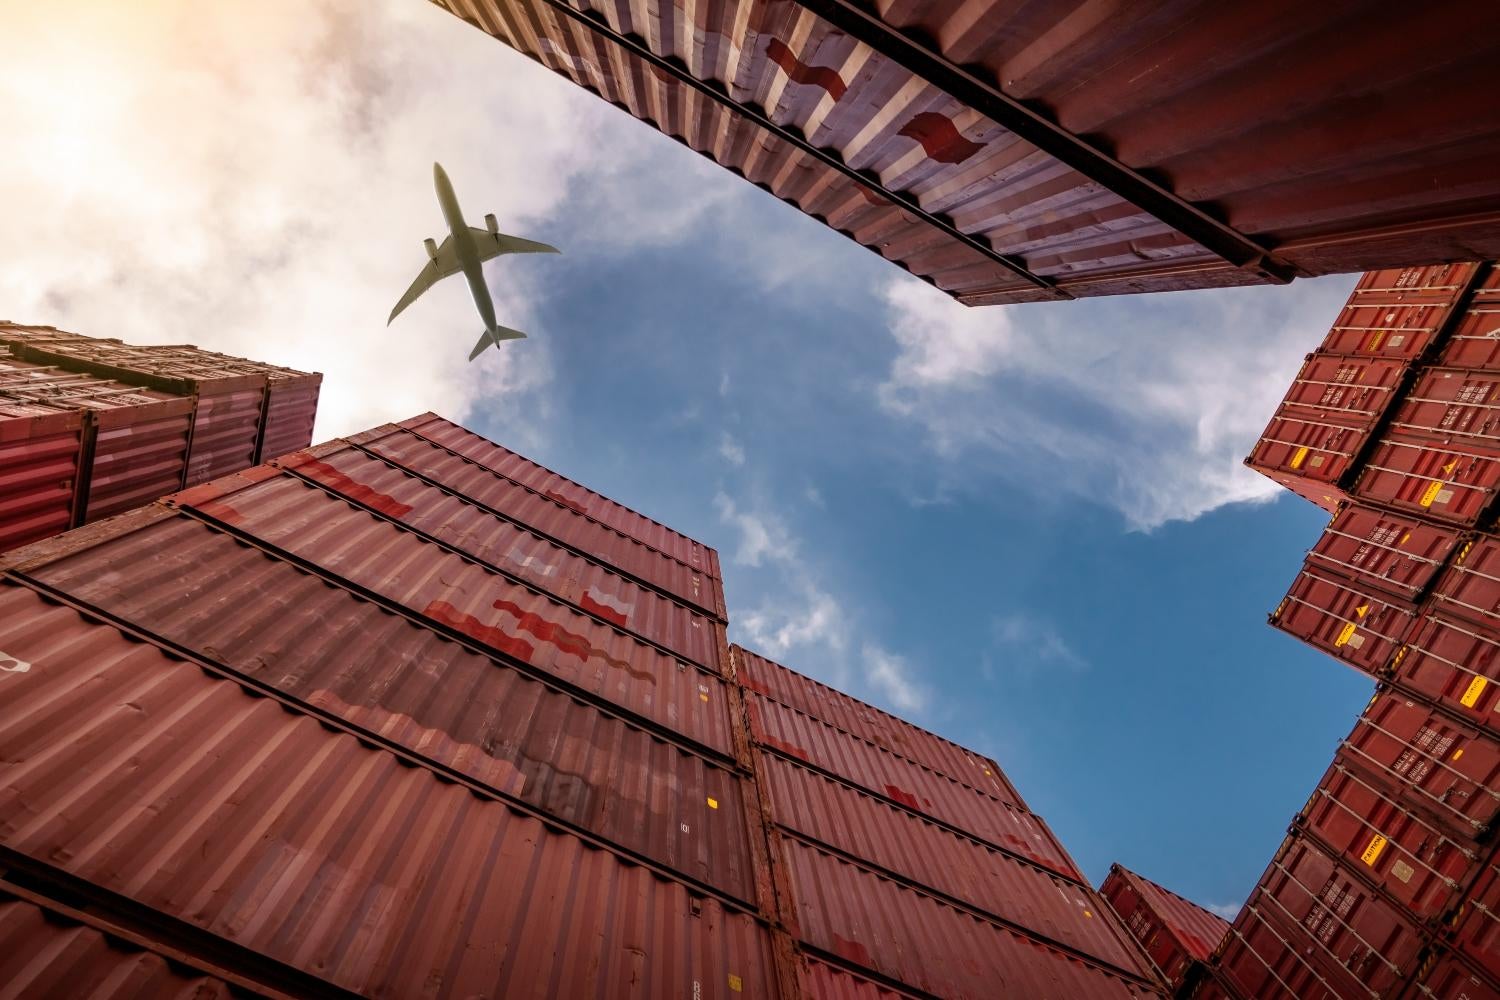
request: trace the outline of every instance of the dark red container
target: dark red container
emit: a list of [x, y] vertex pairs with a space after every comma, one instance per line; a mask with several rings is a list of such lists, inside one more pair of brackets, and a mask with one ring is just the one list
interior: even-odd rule
[[[1264, 890], [1256, 888], [1233, 923], [1213, 969], [1237, 1000], [1346, 1000], [1352, 995], [1338, 987], [1347, 983], [1331, 983], [1323, 973], [1321, 965], [1305, 953], [1312, 948], [1303, 931]], [[1195, 993], [1194, 997], [1223, 995], [1210, 990], [1207, 994]]]
[[1468, 839], [1458, 837], [1423, 814], [1414, 811], [1364, 775], [1334, 761], [1296, 821], [1299, 830], [1327, 846], [1331, 858], [1376, 889], [1418, 923], [1433, 926], [1455, 908], [1482, 865], [1483, 853]]
[[1427, 970], [1413, 985], [1406, 997], [1424, 1000], [1500, 1000], [1500, 988], [1491, 981], [1486, 979], [1456, 956], [1440, 951], [1429, 960]]
[[1495, 825], [1500, 811], [1500, 742], [1492, 735], [1463, 723], [1400, 690], [1383, 687], [1374, 696], [1337, 753], [1337, 761], [1362, 774], [1404, 806], [1427, 815], [1449, 833], [1468, 840], [1483, 840]]
[[82, 412], [59, 410], [31, 403], [7, 404], [0, 402], [0, 551], [64, 531], [73, 524], [82, 454], [84, 420]]
[[1401, 400], [1392, 418], [1391, 428], [1402, 433], [1427, 436], [1437, 440], [1493, 449], [1500, 445], [1500, 371], [1437, 367], [1424, 369], [1411, 389]]
[[1195, 963], [1207, 963], [1229, 930], [1228, 922], [1116, 863], [1100, 887], [1100, 893], [1145, 951], [1174, 991], [1184, 986]]
[[725, 669], [722, 659], [726, 647], [721, 623], [501, 517], [345, 443], [338, 441], [284, 456], [276, 464], [374, 512], [456, 548], [524, 584], [546, 592], [581, 611], [656, 644], [677, 655], [719, 673]]
[[1486, 635], [1500, 640], [1500, 538], [1492, 534], [1481, 534], [1463, 547], [1451, 566], [1439, 581], [1432, 597], [1432, 607], [1447, 616], [1466, 621], [1478, 626]]
[[746, 689], [754, 691], [959, 782], [1017, 805], [1023, 802], [996, 762], [928, 731], [739, 646], [733, 646], [737, 682]]
[[[1492, 638], [1493, 631], [1433, 610], [1427, 610], [1393, 663], [1392, 678], [1395, 684], [1494, 734], [1500, 732], [1500, 639]], [[1443, 607], [1434, 601], [1432, 607]]]
[[1500, 449], [1463, 442], [1443, 443], [1429, 437], [1390, 430], [1378, 440], [1351, 493], [1359, 499], [1463, 527], [1473, 527], [1489, 515], [1500, 480]]
[[1332, 327], [1321, 349], [1329, 352], [1395, 359], [1411, 363], [1429, 354], [1448, 325], [1455, 306], [1473, 282], [1480, 266], [1474, 263], [1453, 263], [1375, 270], [1364, 274]]
[[1492, 855], [1474, 889], [1452, 921], [1448, 942], [1453, 951], [1460, 955], [1493, 982], [1500, 983], [1500, 870], [1496, 864], [1496, 857]]
[[1308, 567], [1326, 570], [1409, 601], [1417, 601], [1426, 592], [1461, 542], [1463, 536], [1457, 529], [1440, 526], [1412, 517], [1358, 504], [1348, 504], [1341, 507], [1307, 557]]
[[1269, 616], [1270, 624], [1372, 676], [1382, 677], [1418, 616], [1414, 604], [1384, 594], [1374, 588], [1323, 569], [1310, 557], [1278, 608]]
[[1468, 307], [1448, 340], [1440, 358], [1439, 364], [1454, 367], [1493, 370], [1500, 369], [1500, 269], [1491, 263], [1487, 274], [1475, 289]]
[[1316, 352], [1308, 355], [1282, 402], [1279, 414], [1301, 414], [1313, 419], [1337, 417], [1370, 427], [1385, 414], [1395, 400], [1409, 366], [1405, 361], [1374, 357]]
[[593, 519], [578, 514], [574, 509], [511, 481], [409, 431], [390, 425], [350, 438], [351, 442], [374, 456], [458, 494], [493, 513], [693, 607], [723, 620], [722, 589], [707, 574]]
[[1319, 415], [1307, 412], [1286, 412], [1283, 406], [1273, 417], [1249, 456], [1245, 460], [1246, 464], [1331, 512], [1348, 497], [1342, 485], [1357, 470], [1356, 461], [1370, 438], [1373, 428], [1367, 422], [1338, 415]]
[[[558, 830], [474, 784], [284, 701], [43, 600], [26, 588], [6, 583], [0, 647], [31, 667], [4, 674], [5, 710], [0, 721], [0, 844], [35, 869], [57, 871], [346, 990], [378, 996], [516, 996], [538, 988], [565, 997], [610, 995], [629, 982], [638, 995], [733, 1000], [774, 995], [776, 981], [768, 928], [751, 914], [599, 845]], [[350, 631], [342, 640], [376, 658], [385, 652], [380, 635]]]

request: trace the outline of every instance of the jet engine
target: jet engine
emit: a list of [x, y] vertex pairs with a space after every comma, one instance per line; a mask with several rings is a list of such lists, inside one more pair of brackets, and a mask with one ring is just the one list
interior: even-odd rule
[[499, 234], [498, 223], [495, 215], [491, 214], [485, 214], [485, 222], [489, 232], [492, 234]]
[[431, 238], [426, 238], [424, 242], [425, 249], [430, 259], [435, 261], [438, 255], [438, 247], [435, 240]]

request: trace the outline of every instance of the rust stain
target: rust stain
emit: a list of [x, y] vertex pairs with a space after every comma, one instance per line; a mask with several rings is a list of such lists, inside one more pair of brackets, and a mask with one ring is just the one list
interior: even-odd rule
[[759, 737], [759, 741], [768, 746], [796, 757], [806, 762], [810, 762], [810, 757], [807, 751], [799, 746], [779, 739], [771, 735], [767, 734]]
[[585, 507], [576, 501], [552, 490], [548, 490], [543, 494], [549, 499], [568, 508], [581, 515], [587, 515], [588, 511]]
[[584, 610], [604, 619], [620, 627], [627, 627], [627, 616], [616, 609], [593, 599], [589, 593], [585, 592], [581, 595], [579, 603]]
[[446, 601], [436, 600], [429, 603], [422, 614], [457, 630], [490, 646], [528, 662], [532, 661], [535, 649], [530, 643], [508, 634], [497, 626], [485, 625], [475, 617], [461, 611]]
[[809, 65], [796, 56], [786, 44], [777, 38], [771, 38], [767, 47], [767, 56], [780, 67], [794, 83], [817, 86], [822, 88], [837, 102], [847, 90], [847, 86], [839, 74], [833, 68], [813, 66]]
[[308, 459], [297, 466], [298, 471], [358, 502], [382, 514], [399, 519], [412, 511], [412, 506], [358, 482], [329, 464], [315, 459]]
[[[493, 607], [508, 613], [517, 619], [517, 628], [582, 660], [599, 659], [618, 669], [624, 670], [634, 679], [656, 684], [654, 675], [589, 644], [586, 638], [524, 610], [513, 602], [502, 598], [494, 602]], [[445, 601], [434, 600], [423, 611], [424, 615], [456, 629], [492, 647], [532, 663], [536, 648], [529, 642], [509, 633], [497, 625], [487, 625]]]
[[928, 157], [943, 163], [956, 164], [963, 162], [981, 150], [983, 146], [970, 140], [959, 131], [951, 119], [941, 114], [931, 111], [918, 113], [899, 130], [899, 135], [913, 139], [921, 144]]
[[836, 933], [832, 935], [835, 953], [857, 964], [867, 968], [876, 968], [865, 945], [860, 942], [844, 938]]
[[884, 789], [887, 795], [894, 800], [915, 810], [922, 811], [922, 806], [915, 795], [895, 785], [885, 784]]
[[243, 516], [232, 506], [225, 502], [217, 500], [212, 500], [192, 505], [194, 509], [226, 524], [237, 525], [243, 521]]

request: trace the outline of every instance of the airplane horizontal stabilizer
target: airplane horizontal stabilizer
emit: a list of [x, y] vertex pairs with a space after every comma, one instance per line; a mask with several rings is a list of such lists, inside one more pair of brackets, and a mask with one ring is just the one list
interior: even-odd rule
[[483, 332], [468, 358], [471, 362], [475, 360], [492, 344], [498, 346], [498, 341], [507, 340], [527, 339], [527, 333], [502, 326], [497, 326], [493, 334], [489, 331]]

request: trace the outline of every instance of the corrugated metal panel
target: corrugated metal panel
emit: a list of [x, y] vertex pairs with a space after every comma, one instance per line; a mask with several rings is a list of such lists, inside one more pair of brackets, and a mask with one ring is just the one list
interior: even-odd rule
[[[1279, 273], [1319, 274], [1499, 254], [1500, 183], [1490, 169], [1500, 138], [1482, 98], [1498, 44], [1463, 32], [1460, 8], [1424, 17], [1359, 3], [1311, 12], [1284, 1], [1250, 12], [1194, 0], [1088, 17], [1043, 5], [916, 3], [861, 6], [842, 2], [671, 4], [646, 9], [623, 0], [443, 0], [441, 6], [966, 302], [981, 303], [1260, 283]], [[1399, 80], [1368, 68], [1401, 65]]]
[[1404, 395], [1390, 425], [1400, 432], [1429, 437], [1439, 441], [1493, 448], [1500, 444], [1500, 430], [1496, 430], [1497, 400], [1500, 396], [1500, 372], [1439, 367], [1424, 369], [1409, 393]]
[[433, 413], [402, 422], [401, 426], [462, 456], [491, 471], [611, 528], [714, 578], [720, 576], [715, 550], [627, 507], [486, 439]]
[[0, 402], [0, 551], [66, 530], [72, 522], [82, 446], [83, 420], [79, 411], [58, 411], [32, 404], [6, 405]]
[[1500, 642], [1482, 629], [1429, 609], [1423, 615], [1394, 664], [1393, 679], [1397, 684], [1492, 732], [1500, 732], [1500, 718], [1495, 717], [1500, 708]]
[[[139, 533], [162, 548], [164, 556], [147, 555], [132, 547], [103, 546], [37, 572], [37, 577], [175, 644], [367, 730], [568, 823], [739, 899], [753, 903], [752, 863], [744, 810], [745, 787], [738, 775], [507, 667], [200, 526], [168, 521], [162, 531]], [[20, 621], [37, 618], [32, 631], [69, 616], [23, 593], [6, 593], [0, 609]], [[69, 583], [91, 575], [108, 582], [74, 588]], [[286, 608], [297, 608], [301, 627], [286, 625]], [[171, 585], [191, 572], [194, 587]]]
[[1458, 957], [1445, 952], [1435, 955], [1429, 962], [1429, 967], [1414, 985], [1413, 990], [1408, 996], [1433, 1000], [1500, 1000], [1500, 988], [1485, 979], [1462, 962]]
[[1066, 946], [1134, 975], [1145, 976], [1138, 953], [1124, 942], [1122, 931], [1099, 908], [1088, 888], [1053, 875], [1058, 867], [1073, 868], [1050, 837], [1038, 836], [1028, 850], [1001, 851], [948, 830], [823, 775], [774, 756], [762, 754], [757, 756], [757, 777], [766, 786], [773, 820], [783, 827], [1012, 924], [1022, 930]]
[[1319, 417], [1304, 413], [1284, 413], [1278, 410], [1245, 460], [1247, 465], [1331, 512], [1348, 496], [1339, 484], [1354, 470], [1357, 457], [1370, 437], [1371, 429], [1354, 421], [1331, 416]]
[[89, 998], [93, 1000], [143, 1000], [147, 998], [180, 998], [184, 1000], [228, 999], [237, 994], [223, 980], [186, 969], [176, 961], [50, 911], [0, 891], [0, 998]]
[[[621, 633], [582, 632], [581, 616], [448, 554], [413, 535], [399, 531], [316, 490], [288, 480], [274, 480], [276, 505], [243, 493], [230, 497], [252, 527], [270, 523], [287, 532], [289, 544], [335, 575], [318, 586], [338, 585], [339, 573], [351, 574], [420, 622], [447, 626], [487, 649], [522, 662], [670, 732], [727, 756], [733, 755], [728, 695], [722, 680], [675, 662]], [[226, 639], [187, 620], [175, 625], [207, 570], [214, 569], [212, 594], [221, 589], [267, 584], [269, 597], [298, 590], [296, 568], [274, 557], [249, 562], [256, 569], [243, 584], [238, 582], [253, 552], [234, 538], [188, 517], [119, 525], [119, 537], [96, 535], [81, 552], [27, 570], [34, 578], [101, 609], [152, 629], [190, 628], [193, 643], [216, 649]], [[471, 665], [474, 672], [491, 670], [488, 660]], [[305, 627], [321, 632], [323, 624], [306, 618]], [[133, 580], [128, 588], [116, 584], [122, 577]]]
[[572, 605], [667, 648], [675, 654], [721, 673], [719, 632], [713, 620], [524, 529], [345, 444], [335, 443], [306, 452], [287, 455], [279, 464], [391, 518], [450, 545]]
[[1230, 992], [1228, 987], [1215, 978], [1211, 976], [1201, 980], [1192, 986], [1186, 996], [1187, 1000], [1241, 1000]]
[[1463, 443], [1445, 443], [1392, 430], [1380, 438], [1352, 491], [1355, 496], [1382, 505], [1464, 527], [1474, 527], [1489, 511], [1500, 483], [1500, 450]]
[[1134, 872], [1115, 864], [1100, 891], [1113, 905], [1115, 898], [1108, 890], [1112, 884], [1130, 892], [1140, 901], [1153, 919], [1178, 945], [1187, 957], [1201, 961], [1207, 961], [1228, 931], [1228, 922], [1212, 913]]
[[1438, 583], [1432, 596], [1432, 607], [1442, 613], [1478, 625], [1488, 637], [1500, 639], [1500, 539], [1491, 533], [1478, 536], [1462, 550]]
[[1495, 370], [1500, 368], [1500, 270], [1492, 261], [1488, 274], [1480, 281], [1464, 314], [1448, 341], [1440, 357], [1440, 364], [1453, 367]]
[[269, 386], [259, 460], [263, 462], [305, 448], [311, 443], [321, 385], [321, 375], [317, 380], [301, 384], [273, 380]]
[[[764, 745], [821, 768], [908, 808], [952, 825], [997, 846], [1021, 852], [1028, 847], [1036, 821], [1020, 806], [991, 797], [755, 694], [746, 694], [752, 737]], [[1063, 873], [1077, 881], [1084, 881], [1076, 871]]]
[[1437, 921], [1457, 904], [1465, 888], [1479, 871], [1482, 857], [1469, 841], [1455, 838], [1425, 816], [1411, 810], [1366, 777], [1334, 761], [1296, 821], [1299, 828], [1323, 843], [1337, 862], [1374, 885], [1418, 923]]
[[1372, 588], [1321, 569], [1310, 559], [1293, 583], [1287, 595], [1269, 619], [1271, 624], [1306, 643], [1373, 676], [1381, 676], [1393, 659], [1418, 617], [1415, 606], [1399, 599], [1383, 595]]
[[796, 840], [783, 839], [782, 848], [795, 901], [799, 937], [809, 945], [890, 978], [941, 997], [978, 998], [1116, 998], [1162, 996], [1155, 989], [1041, 943], [1011, 929], [960, 910]]
[[1412, 363], [1427, 355], [1438, 344], [1455, 306], [1473, 283], [1480, 265], [1473, 263], [1457, 263], [1370, 271], [1363, 275], [1330, 330], [1321, 350], [1334, 353], [1388, 358]]
[[182, 487], [193, 418], [193, 400], [177, 399], [124, 410], [99, 411], [94, 415], [93, 454], [84, 522], [98, 520], [155, 500]]
[[1113, 867], [1100, 888], [1100, 893], [1107, 905], [1107, 910], [1114, 913], [1141, 945], [1160, 977], [1176, 992], [1193, 965], [1193, 957], [1146, 904], [1140, 892], [1117, 874], [1117, 865]]
[[1378, 588], [1409, 601], [1418, 601], [1459, 546], [1462, 537], [1457, 530], [1428, 523], [1415, 518], [1361, 505], [1347, 505], [1340, 509], [1309, 554], [1306, 564], [1345, 576], [1361, 584]]
[[10, 849], [351, 990], [374, 996], [636, 997], [697, 996], [722, 1000], [775, 995], [769, 934], [756, 920], [484, 797], [277, 704], [60, 609], [66, 620], [0, 616], [0, 647], [29, 657], [30, 670], [3, 674], [8, 711], [0, 718], [0, 839]]
[[199, 395], [192, 436], [187, 485], [191, 486], [234, 473], [254, 465], [264, 398], [264, 388], [257, 387], [216, 395]]
[[810, 956], [802, 956], [799, 972], [799, 985], [805, 1000], [899, 1000], [913, 995], [855, 974]]
[[736, 645], [736, 681], [745, 688], [767, 696], [808, 715], [976, 789], [1020, 805], [1023, 801], [995, 762], [928, 731]]
[[1485, 838], [1500, 813], [1500, 741], [1482, 731], [1459, 723], [1444, 713], [1397, 690], [1383, 688], [1377, 692], [1338, 751], [1337, 761], [1363, 773], [1404, 805], [1429, 816], [1453, 834], [1473, 840]]
[[1348, 995], [1338, 991], [1304, 953], [1303, 933], [1262, 890], [1256, 888], [1233, 923], [1215, 968], [1218, 973], [1241, 1000], [1348, 1000]]
[[1453, 950], [1494, 981], [1500, 982], [1500, 869], [1497, 865], [1497, 858], [1492, 854], [1489, 862], [1471, 895], [1451, 922], [1452, 926], [1448, 941]]
[[570, 508], [528, 490], [408, 432], [379, 430], [350, 439], [368, 452], [423, 477], [545, 537], [706, 612], [723, 618], [722, 591], [707, 575], [594, 520], [579, 515]]

